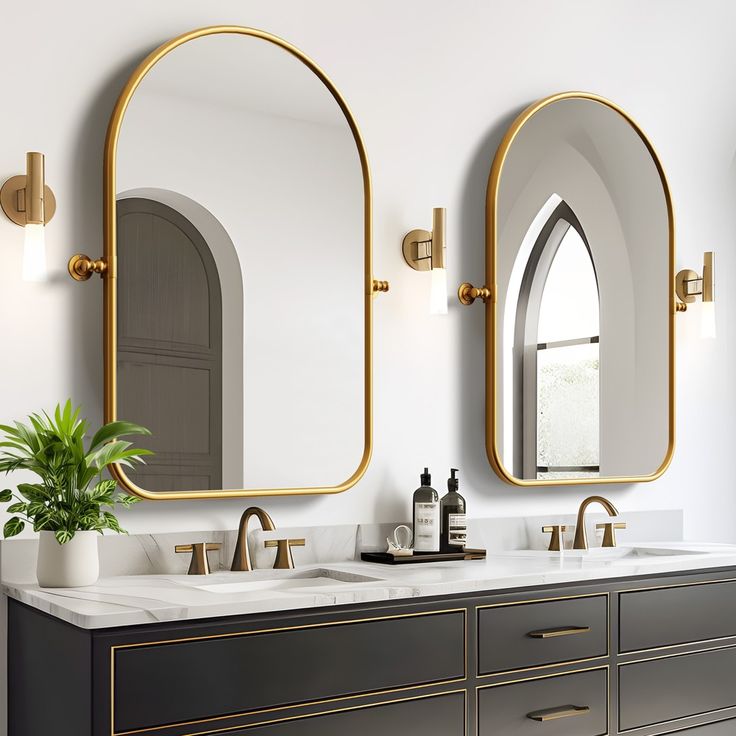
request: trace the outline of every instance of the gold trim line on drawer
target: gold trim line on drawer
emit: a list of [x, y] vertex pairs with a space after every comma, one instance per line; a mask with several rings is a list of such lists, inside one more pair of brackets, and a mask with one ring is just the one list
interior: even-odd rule
[[[639, 654], [650, 652], [662, 651], [696, 645], [726, 641], [736, 638], [736, 632], [732, 635], [703, 639], [688, 642], [684, 642], [640, 649], [623, 651], [621, 648], [620, 633], [619, 634], [619, 647], [616, 655], [620, 657], [629, 656], [635, 656]], [[664, 590], [675, 588], [681, 588], [728, 583], [736, 583], [736, 578], [726, 578], [722, 579], [698, 581], [686, 583], [676, 583], [669, 585], [660, 585], [648, 587], [634, 588], [626, 589], [615, 591], [619, 597], [619, 619], [620, 617], [620, 598], [623, 594]], [[714, 648], [729, 648], [727, 647], [711, 647]], [[697, 651], [708, 651], [707, 650], [695, 650]]]
[[373, 394], [372, 343], [373, 321], [372, 308], [374, 289], [372, 254], [372, 186], [366, 149], [356, 121], [347, 103], [327, 74], [311, 59], [293, 45], [277, 36], [254, 28], [232, 25], [220, 25], [192, 30], [166, 42], [150, 53], [133, 72], [119, 96], [108, 125], [104, 151], [103, 174], [103, 206], [104, 262], [108, 265], [103, 274], [103, 313], [104, 417], [106, 423], [117, 420], [117, 285], [116, 160], [118, 140], [126, 111], [137, 88], [156, 63], [182, 44], [203, 37], [220, 34], [238, 34], [259, 39], [275, 45], [302, 62], [325, 86], [341, 110], [351, 131], [357, 150], [362, 172], [363, 186], [363, 243], [364, 247], [363, 280], [364, 336], [363, 340], [364, 408], [364, 447], [358, 466], [351, 476], [337, 486], [272, 488], [262, 489], [208, 489], [189, 491], [155, 492], [141, 488], [128, 477], [123, 467], [117, 463], [110, 466], [112, 475], [127, 492], [151, 500], [181, 500], [264, 496], [331, 494], [344, 492], [356, 484], [365, 473], [371, 458], [373, 443]]
[[[651, 586], [622, 589], [614, 591], [620, 595], [626, 593], [653, 591], [673, 588], [692, 587], [713, 584], [728, 583], [732, 583], [736, 582], [736, 578], [723, 578], [717, 579], [701, 580], [683, 583], [663, 584]], [[692, 570], [692, 572], [688, 571], [679, 571], [678, 575], [689, 574], [698, 575], [698, 570]], [[726, 566], [724, 570], [729, 568], [734, 566]]]
[[533, 681], [567, 676], [596, 671], [606, 671], [606, 733], [599, 736], [609, 736], [610, 732], [611, 708], [611, 696], [610, 667], [607, 663], [606, 665], [591, 667], [568, 672], [538, 675], [504, 682], [494, 683], [476, 686], [475, 708], [476, 712], [476, 736], [480, 736], [480, 704], [479, 691], [487, 689], [500, 687]]
[[[704, 654], [714, 652], [718, 652], [730, 649], [736, 649], [736, 643], [731, 645], [716, 647], [708, 647], [690, 651], [662, 654], [656, 656], [643, 658], [624, 662], [617, 662], [616, 666], [619, 668], [648, 662], [658, 660]], [[736, 707], [735, 703], [732, 707]]]
[[[549, 96], [533, 103], [520, 113], [506, 131], [495, 155], [489, 175], [486, 196], [485, 284], [491, 287], [493, 297], [485, 301], [485, 383], [486, 391], [485, 436], [486, 453], [491, 466], [501, 479], [512, 485], [525, 487], [622, 483], [649, 482], [659, 478], [668, 468], [674, 455], [676, 426], [676, 401], [675, 388], [676, 368], [675, 351], [676, 337], [675, 320], [677, 299], [675, 292], [675, 218], [671, 193], [663, 165], [652, 143], [642, 129], [630, 115], [612, 101], [592, 93], [577, 91], [568, 91]], [[518, 478], [504, 466], [499, 447], [500, 430], [497, 408], [498, 404], [500, 373], [497, 369], [499, 349], [497, 338], [499, 334], [497, 260], [498, 244], [497, 221], [500, 184], [504, 166], [513, 142], [525, 124], [541, 110], [550, 105], [566, 99], [585, 99], [608, 108], [619, 114], [638, 136], [650, 155], [659, 176], [667, 211], [668, 229], [668, 321], [667, 328], [668, 342], [668, 445], [659, 466], [649, 475], [618, 477], [543, 480]]]
[[[224, 720], [251, 715], [333, 702], [339, 702], [363, 697], [387, 694], [464, 682], [468, 676], [468, 643], [467, 608], [453, 608], [355, 619], [349, 619], [298, 625], [181, 638], [138, 642], [110, 646], [110, 736], [127, 736], [177, 727]], [[240, 637], [252, 635], [354, 624], [448, 614], [463, 613], [463, 646], [464, 650], [463, 667], [463, 677], [418, 684], [303, 702], [205, 718], [159, 725], [124, 731], [115, 731], [115, 657], [117, 650], [162, 645], [170, 645], [197, 641]], [[219, 731], [228, 729], [215, 729]]]
[[297, 720], [365, 709], [387, 705], [392, 705], [400, 703], [452, 695], [463, 694], [464, 723], [463, 730], [464, 735], [468, 736], [467, 693], [466, 689], [459, 689], [439, 693], [425, 694], [410, 697], [353, 706], [288, 717], [239, 726], [232, 726], [221, 729], [186, 733], [182, 736], [206, 736], [210, 734], [218, 734], [236, 730], [243, 730]]
[[[683, 716], [664, 721], [635, 727], [626, 729], [619, 729], [619, 733], [628, 733], [648, 728], [661, 727], [665, 726], [669, 728], [670, 724], [694, 719], [699, 717], [708, 716], [719, 713], [729, 711], [736, 715], [736, 704], [733, 705]], [[632, 665], [644, 663], [657, 660], [703, 654], [714, 652], [722, 651], [726, 649], [736, 649], [736, 645], [731, 645], [733, 646], [709, 648], [688, 652], [675, 653], [646, 658], [629, 662], [617, 663], [617, 675], [620, 668]], [[721, 719], [702, 724], [692, 724], [671, 733], [675, 733], [692, 728], [709, 725], [730, 719]]]
[[[611, 621], [611, 595], [609, 591], [601, 592], [516, 601], [480, 605], [475, 607], [476, 623], [477, 634], [476, 639], [476, 679], [483, 679], [493, 677], [498, 677], [535, 670], [543, 670], [557, 667], [572, 666], [607, 658], [611, 655], [612, 649], [611, 642], [612, 638]], [[543, 603], [594, 597], [606, 597], [606, 650], [605, 654], [574, 660], [566, 660], [559, 662], [535, 665], [490, 673], [480, 673], [479, 669], [480, 663], [480, 633], [479, 610], [484, 609], [539, 603]]]

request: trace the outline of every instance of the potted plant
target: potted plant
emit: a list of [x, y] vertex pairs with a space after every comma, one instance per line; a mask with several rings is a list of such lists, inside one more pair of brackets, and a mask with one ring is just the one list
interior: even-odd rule
[[45, 412], [29, 415], [27, 424], [15, 421], [13, 426], [0, 425], [0, 430], [4, 435], [0, 444], [0, 472], [29, 471], [40, 478], [36, 483], [18, 483], [17, 492], [7, 489], [0, 492], [0, 502], [11, 503], [6, 510], [12, 515], [4, 525], [3, 534], [7, 538], [17, 535], [29, 524], [39, 533], [37, 576], [41, 587], [75, 587], [93, 584], [100, 574], [96, 536], [106, 530], [125, 534], [112, 510], [118, 503], [126, 508], [137, 501], [136, 497], [117, 492], [117, 481], [104, 476], [105, 471], [113, 462], [129, 466], [144, 462], [143, 456], [151, 454], [148, 450], [134, 448], [131, 443], [119, 438], [130, 435], [150, 435], [148, 429], [129, 422], [115, 421], [102, 426], [84, 447], [89, 422], [79, 418], [80, 410], [67, 401], [64, 407], [57, 405], [52, 417]]

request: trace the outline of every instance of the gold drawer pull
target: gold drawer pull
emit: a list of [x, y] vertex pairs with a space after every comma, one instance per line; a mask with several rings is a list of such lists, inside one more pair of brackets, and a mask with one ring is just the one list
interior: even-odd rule
[[589, 626], [575, 626], [569, 627], [553, 628], [549, 629], [532, 631], [528, 633], [528, 637], [539, 639], [546, 639], [587, 633], [591, 630]]
[[587, 706], [564, 705], [559, 707], [536, 711], [527, 714], [527, 718], [537, 721], [543, 722], [589, 714], [590, 708]]

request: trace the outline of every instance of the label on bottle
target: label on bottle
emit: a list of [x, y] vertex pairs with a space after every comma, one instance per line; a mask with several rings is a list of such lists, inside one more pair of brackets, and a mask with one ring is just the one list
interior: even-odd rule
[[467, 530], [466, 513], [456, 514], [450, 513], [448, 516], [448, 544], [451, 546], [464, 548], [467, 540]]
[[414, 506], [415, 529], [414, 530], [414, 550], [422, 552], [432, 552], [439, 551], [440, 523], [440, 506], [439, 502], [416, 502]]

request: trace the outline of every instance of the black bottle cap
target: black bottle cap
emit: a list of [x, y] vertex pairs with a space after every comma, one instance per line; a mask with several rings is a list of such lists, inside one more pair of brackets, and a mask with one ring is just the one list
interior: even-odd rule
[[431, 486], [431, 475], [427, 467], [425, 467], [423, 472], [420, 476], [420, 482], [422, 486]]
[[459, 472], [459, 470], [453, 467], [451, 470], [451, 476], [447, 482], [448, 487], [448, 491], [457, 491], [459, 487], [459, 481], [455, 474]]

